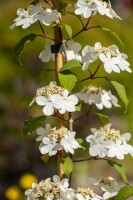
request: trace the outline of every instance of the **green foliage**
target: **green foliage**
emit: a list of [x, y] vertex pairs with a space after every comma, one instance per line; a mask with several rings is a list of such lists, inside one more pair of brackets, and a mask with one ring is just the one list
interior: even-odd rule
[[129, 101], [127, 97], [126, 92], [125, 86], [124, 86], [116, 81], [112, 81], [110, 78], [106, 77], [105, 78], [104, 76], [105, 80], [110, 81], [110, 82], [116, 90], [120, 98], [123, 102], [124, 103], [126, 108], [125, 113], [127, 112], [127, 109]]
[[97, 26], [97, 28], [99, 28], [107, 32], [108, 32], [114, 36], [116, 40], [120, 43], [121, 47], [124, 48], [125, 46], [118, 35], [116, 35], [118, 34], [108, 28], [100, 26]]
[[127, 112], [127, 108], [129, 101], [127, 97], [126, 92], [125, 86], [124, 86], [116, 81], [110, 81], [116, 90], [119, 96], [125, 105], [126, 109], [125, 112]]
[[36, 36], [37, 35], [33, 33], [31, 34], [30, 34], [22, 38], [16, 46], [15, 49], [15, 53], [20, 63], [21, 64], [22, 64], [20, 60], [20, 56], [23, 51], [26, 44], [27, 43], [32, 41], [35, 40]]
[[71, 6], [72, 5], [62, 0], [60, 5], [59, 12], [63, 14], [64, 14], [67, 8]]
[[67, 158], [63, 158], [63, 160], [62, 167], [65, 174], [69, 177], [73, 170], [73, 162], [70, 157], [65, 157]]
[[72, 36], [72, 29], [70, 25], [64, 24], [63, 24], [67, 33], [71, 39]]
[[77, 138], [76, 140], [84, 151], [85, 149], [86, 151], [87, 147], [82, 138]]
[[97, 115], [99, 123], [103, 126], [104, 126], [109, 123], [109, 117], [100, 113], [94, 113]]
[[121, 176], [124, 183], [128, 184], [128, 182], [125, 169], [122, 165], [111, 160], [107, 160], [108, 164], [116, 169], [116, 170]]
[[32, 133], [32, 132], [36, 130], [36, 127], [37, 129], [39, 125], [40, 127], [41, 123], [42, 125], [45, 119], [45, 116], [39, 116], [41, 117], [31, 118], [25, 121], [24, 122], [23, 132], [26, 137], [27, 135]]
[[79, 101], [77, 105], [75, 107], [76, 111], [81, 111], [81, 102]]
[[114, 199], [115, 200], [126, 200], [130, 197], [133, 196], [133, 186], [126, 186], [124, 187], [119, 191], [117, 195]]
[[61, 86], [68, 90], [70, 93], [75, 86], [77, 81], [77, 78], [75, 74], [68, 70], [65, 70], [65, 71], [58, 73], [58, 76]]
[[65, 70], [68, 70], [73, 69], [78, 67], [79, 68], [83, 67], [82, 66], [82, 65], [79, 61], [75, 60], [70, 60], [72, 61], [69, 61], [65, 64], [63, 66], [60, 71], [61, 72]]

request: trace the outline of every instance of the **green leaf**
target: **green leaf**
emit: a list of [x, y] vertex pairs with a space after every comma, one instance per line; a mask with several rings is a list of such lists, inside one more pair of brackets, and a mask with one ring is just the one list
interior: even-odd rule
[[109, 123], [109, 117], [100, 113], [94, 113], [97, 115], [99, 123], [103, 126], [104, 126]]
[[72, 37], [72, 30], [71, 26], [67, 25], [68, 24], [63, 24], [70, 38]]
[[62, 167], [65, 174], [69, 177], [70, 173], [71, 174], [73, 170], [73, 162], [70, 157], [65, 158], [63, 160]]
[[32, 34], [34, 33], [30, 34], [22, 38], [16, 46], [15, 49], [15, 53], [21, 65], [20, 56], [24, 49], [26, 43], [29, 42], [33, 41], [36, 37], [36, 34]]
[[67, 3], [64, 1], [62, 1], [60, 5], [59, 12], [61, 13], [65, 13], [66, 9], [72, 5], [68, 3]]
[[82, 138], [77, 138], [76, 140], [84, 151], [85, 150], [89, 147], [88, 146], [87, 147]]
[[126, 200], [130, 197], [133, 196], [133, 186], [126, 186], [124, 187], [119, 191], [117, 195], [114, 199], [115, 200]]
[[44, 116], [39, 116], [41, 117], [31, 118], [25, 121], [24, 122], [23, 132], [26, 137], [27, 135], [32, 133], [32, 132], [36, 130], [36, 128], [42, 124], [43, 124], [44, 121], [46, 117]]
[[116, 81], [110, 81], [116, 90], [120, 98], [123, 102], [124, 103], [126, 108], [125, 113], [127, 112], [127, 109], [129, 101], [127, 97], [126, 92], [125, 86], [124, 86]]
[[75, 107], [76, 111], [81, 111], [81, 102], [79, 101], [77, 105]]
[[125, 46], [118, 35], [113, 31], [108, 28], [100, 26], [97, 26], [97, 28], [99, 28], [107, 32], [108, 32], [114, 36], [120, 44], [123, 49]]
[[117, 172], [121, 175], [123, 182], [126, 182], [124, 183], [128, 184], [128, 182], [125, 169], [122, 165], [111, 160], [107, 160], [108, 164], [116, 169]]
[[77, 78], [75, 74], [68, 70], [65, 70], [65, 71], [58, 73], [58, 76], [61, 86], [68, 90], [70, 93], [75, 86], [77, 81]]
[[62, 72], [62, 71], [71, 69], [79, 67], [80, 69], [82, 66], [82, 64], [76, 60], [73, 60], [69, 61], [65, 64], [64, 65], [61, 69], [60, 71]]

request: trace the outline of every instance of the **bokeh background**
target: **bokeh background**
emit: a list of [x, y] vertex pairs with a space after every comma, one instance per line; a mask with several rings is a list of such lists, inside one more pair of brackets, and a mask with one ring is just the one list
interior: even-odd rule
[[[57, 159], [51, 158], [49, 163], [45, 164], [38, 150], [38, 145], [35, 141], [36, 135], [34, 134], [26, 139], [22, 132], [24, 119], [25, 120], [32, 116], [33, 117], [41, 115], [41, 110], [34, 106], [32, 108], [27, 107], [34, 96], [38, 87], [45, 85], [54, 78], [54, 73], [47, 71], [48, 67], [52, 68], [54, 66], [52, 62], [48, 64], [42, 63], [38, 57], [44, 46], [49, 41], [38, 38], [33, 42], [27, 44], [24, 52], [21, 56], [22, 65], [19, 64], [14, 52], [14, 48], [20, 39], [26, 35], [32, 33], [40, 33], [40, 28], [36, 25], [31, 26], [30, 29], [23, 30], [19, 27], [12, 31], [9, 28], [14, 18], [16, 18], [16, 10], [21, 7], [25, 8], [32, 1], [24, 0], [0, 0], [0, 200], [10, 199], [11, 200], [24, 200], [23, 191], [28, 188], [32, 181], [39, 180], [46, 178], [57, 173], [56, 160]], [[113, 7], [123, 19], [122, 22], [116, 19], [112, 20], [98, 15], [93, 18], [90, 25], [99, 25], [110, 28], [118, 34], [125, 45], [125, 49], [119, 49], [127, 54], [133, 70], [133, 10], [132, 6], [133, 2], [130, 0], [112, 0]], [[126, 86], [127, 94], [130, 101], [127, 113], [124, 113], [125, 109], [121, 101], [119, 101], [122, 106], [122, 109], [103, 110], [103, 114], [109, 114], [110, 120], [114, 127], [120, 129], [122, 133], [127, 132], [133, 133], [133, 75], [126, 72], [123, 72], [119, 74], [111, 73], [110, 78], [115, 79]], [[116, 176], [118, 180], [121, 180], [117, 173], [103, 161], [93, 161], [75, 165], [72, 177], [73, 185], [79, 184], [84, 185], [86, 176], [94, 176], [98, 177], [111, 175]], [[96, 29], [82, 34], [74, 39], [80, 42], [82, 42], [83, 47], [87, 40], [89, 45], [93, 45], [97, 40], [106, 46], [113, 44], [119, 45], [118, 41], [108, 33]], [[75, 130], [81, 135], [88, 134], [91, 127], [99, 126], [98, 119], [94, 116], [85, 119], [80, 123], [75, 123]], [[120, 162], [127, 170], [127, 175], [130, 183], [133, 183], [133, 176], [132, 172], [133, 162], [133, 158], [127, 156], [125, 160]], [[78, 19], [69, 15], [64, 18], [64, 22], [73, 26], [73, 32], [76, 33], [81, 27], [78, 23]], [[86, 81], [86, 84], [103, 85], [106, 89], [110, 89], [115, 93], [114, 89], [104, 81]], [[77, 152], [76, 157], [87, 157], [87, 153], [82, 152]], [[83, 84], [79, 84], [75, 89], [75, 92], [82, 88]], [[48, 120], [55, 125], [55, 119], [51, 118]], [[103, 70], [99, 73], [106, 75]], [[48, 34], [52, 35], [52, 31]], [[133, 145], [133, 138], [131, 142]]]

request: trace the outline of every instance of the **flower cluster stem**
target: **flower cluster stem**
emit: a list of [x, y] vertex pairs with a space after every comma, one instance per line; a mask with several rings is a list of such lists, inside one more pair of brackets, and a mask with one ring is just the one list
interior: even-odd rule
[[[63, 56], [61, 52], [57, 52], [56, 54], [55, 52], [55, 76], [57, 84], [59, 85], [58, 73], [59, 71], [63, 66]], [[58, 152], [58, 174], [62, 180], [65, 176], [62, 166], [62, 162], [63, 158], [67, 155], [66, 154], [64, 150], [60, 150], [62, 151]], [[62, 31], [60, 25], [61, 24], [57, 24], [54, 28], [54, 36], [55, 44], [59, 44], [62, 43], [63, 39], [62, 35]], [[62, 115], [60, 119], [60, 117], [57, 117], [57, 123], [59, 128], [64, 125], [64, 121], [62, 119]], [[60, 1], [58, 0], [53, 0], [52, 2], [54, 6], [54, 8], [58, 10], [60, 5]], [[60, 20], [61, 22], [61, 19]]]

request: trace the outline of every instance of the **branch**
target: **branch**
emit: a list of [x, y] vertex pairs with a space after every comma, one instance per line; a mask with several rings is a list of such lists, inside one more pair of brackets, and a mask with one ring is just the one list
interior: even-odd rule
[[49, 0], [44, 0], [44, 2], [46, 2], [52, 9], [53, 7], [53, 6]]
[[[92, 75], [91, 70], [90, 72], [90, 76], [77, 82], [78, 83], [80, 83], [87, 80], [91, 79], [95, 79], [97, 78], [93, 76], [95, 76], [99, 69], [101, 65], [101, 61], [98, 66]], [[102, 77], [97, 77], [98, 78], [104, 78]]]
[[[84, 25], [82, 20], [80, 18], [81, 24], [82, 22], [82, 26], [83, 28], [71, 37], [71, 39], [75, 37], [81, 33], [90, 29], [86, 27], [89, 25], [89, 24], [92, 16], [91, 15], [87, 22], [85, 26]], [[67, 41], [69, 40], [68, 38]]]
[[40, 27], [43, 34], [44, 35], [36, 35], [44, 38], [47, 38], [53, 41], [54, 41], [56, 40], [48, 36], [48, 33], [45, 32], [42, 26], [42, 25], [38, 19], [38, 23]]
[[76, 160], [72, 159], [74, 160], [72, 161], [76, 163], [77, 162], [83, 162], [91, 160], [107, 160], [105, 161], [109, 160], [106, 158], [92, 157], [84, 159]]
[[78, 118], [74, 119], [74, 121], [77, 121], [84, 118], [85, 117], [89, 115], [92, 108], [94, 104], [92, 103], [89, 108], [87, 112], [83, 115]]

